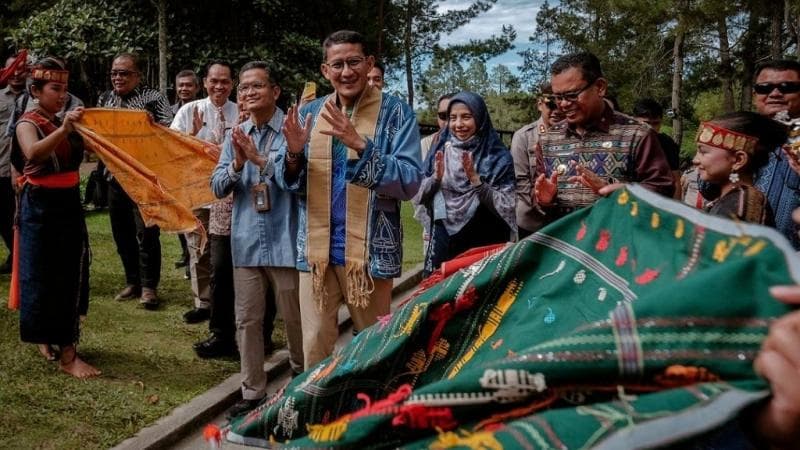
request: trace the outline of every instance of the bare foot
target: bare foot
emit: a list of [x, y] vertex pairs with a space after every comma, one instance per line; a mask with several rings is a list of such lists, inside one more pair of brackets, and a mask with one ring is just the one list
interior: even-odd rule
[[85, 379], [101, 375], [101, 371], [82, 360], [75, 351], [74, 347], [68, 347], [63, 349], [59, 369], [79, 379]]
[[44, 356], [47, 361], [56, 361], [57, 357], [53, 348], [48, 344], [38, 344], [37, 346], [40, 353]]
[[90, 365], [82, 360], [76, 355], [72, 361], [66, 364], [62, 362], [59, 366], [60, 370], [61, 370], [80, 379], [84, 379], [101, 375], [102, 373], [100, 370]]

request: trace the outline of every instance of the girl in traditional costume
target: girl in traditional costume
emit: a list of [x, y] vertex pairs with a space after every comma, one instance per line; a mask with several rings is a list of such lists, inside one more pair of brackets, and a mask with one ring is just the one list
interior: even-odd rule
[[697, 137], [697, 152], [693, 161], [696, 167], [701, 181], [711, 184], [719, 194], [703, 207], [707, 212], [743, 221], [768, 225], [774, 225], [772, 213], [764, 194], [753, 186], [754, 175], [758, 169], [768, 162], [769, 151], [785, 142], [786, 131], [783, 125], [768, 118], [752, 112], [737, 112], [722, 116], [709, 122], [701, 123]]
[[82, 116], [83, 108], [67, 112], [62, 121], [56, 115], [62, 108], [67, 97], [68, 73], [60, 62], [47, 57], [32, 70], [33, 82], [29, 90], [37, 107], [23, 115], [16, 126], [13, 159], [21, 170], [17, 233], [18, 250], [14, 254], [16, 258], [10, 296], [12, 301], [18, 297], [20, 309], [20, 332], [22, 341], [38, 344], [41, 353], [50, 359], [56, 359], [55, 347], [60, 348], [60, 369], [78, 378], [86, 378], [99, 375], [100, 371], [77, 356], [76, 347], [79, 336], [80, 316], [86, 313], [88, 302], [88, 241], [79, 191], [79, 168], [84, 152], [83, 142], [74, 130], [74, 125]]
[[479, 95], [469, 92], [462, 92], [451, 98], [448, 108], [449, 126], [443, 132], [435, 147], [429, 152], [425, 165], [425, 176], [414, 202], [425, 207], [430, 218], [430, 244], [425, 259], [425, 276], [438, 268], [444, 262], [471, 248], [515, 240], [517, 232], [515, 210], [515, 179], [512, 156], [494, 129], [484, 101]]

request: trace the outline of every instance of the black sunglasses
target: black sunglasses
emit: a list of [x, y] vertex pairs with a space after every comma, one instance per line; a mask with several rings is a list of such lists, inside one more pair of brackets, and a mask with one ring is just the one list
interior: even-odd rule
[[447, 111], [443, 111], [445, 112], [437, 112], [437, 116], [439, 120], [442, 120], [445, 121], [449, 119]]
[[782, 94], [787, 94], [800, 92], [800, 82], [783, 82], [779, 83], [758, 83], [753, 86], [753, 90], [756, 94], [763, 95], [768, 95], [776, 89]]

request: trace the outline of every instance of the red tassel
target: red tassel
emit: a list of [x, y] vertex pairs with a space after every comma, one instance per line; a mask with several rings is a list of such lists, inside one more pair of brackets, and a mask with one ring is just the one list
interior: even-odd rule
[[470, 286], [464, 293], [453, 302], [449, 302], [438, 306], [429, 313], [428, 320], [437, 322], [430, 336], [427, 348], [427, 354], [430, 355], [435, 345], [442, 333], [445, 326], [450, 319], [458, 313], [465, 310], [470, 309], [475, 305], [478, 297], [476, 287]]
[[410, 396], [412, 389], [410, 384], [403, 384], [396, 391], [388, 395], [385, 399], [377, 401], [373, 403], [369, 396], [363, 393], [357, 393], [355, 397], [365, 402], [365, 407], [349, 415], [352, 419], [356, 419], [360, 417], [381, 413], [394, 412], [396, 406]]

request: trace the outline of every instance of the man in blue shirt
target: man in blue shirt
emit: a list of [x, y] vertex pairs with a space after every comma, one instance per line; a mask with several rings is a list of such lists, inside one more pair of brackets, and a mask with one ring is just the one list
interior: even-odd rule
[[235, 308], [238, 344], [241, 357], [242, 393], [243, 400], [232, 407], [228, 414], [231, 418], [252, 409], [265, 397], [267, 380], [263, 369], [264, 355], [263, 323], [268, 289], [274, 293], [278, 310], [284, 319], [292, 369], [296, 374], [303, 371], [302, 341], [298, 297], [298, 275], [295, 265], [297, 254], [298, 201], [297, 196], [281, 189], [273, 181], [275, 155], [284, 142], [281, 130], [285, 114], [275, 104], [281, 92], [274, 72], [266, 62], [254, 61], [244, 65], [240, 71], [238, 91], [244, 98], [250, 118], [225, 136], [222, 153], [211, 179], [212, 190], [218, 198], [223, 198], [232, 192], [234, 200], [232, 219], [231, 240], [234, 271]]
[[376, 322], [378, 317], [389, 314], [392, 278], [399, 276], [402, 268], [402, 233], [400, 225], [400, 201], [411, 199], [418, 189], [420, 181], [420, 139], [414, 111], [401, 100], [368, 85], [367, 76], [374, 64], [374, 58], [366, 52], [363, 35], [352, 31], [337, 31], [326, 38], [323, 47], [325, 58], [320, 70], [335, 88], [335, 93], [304, 105], [300, 110], [290, 108], [284, 128], [285, 142], [277, 158], [275, 179], [283, 187], [298, 193], [300, 198], [298, 260], [305, 367], [309, 368], [330, 355], [338, 336], [337, 315], [340, 304], [347, 304], [356, 329], [363, 330]]

